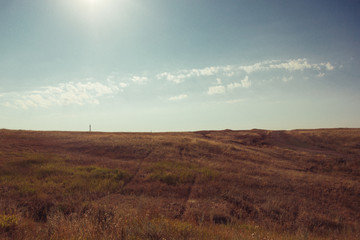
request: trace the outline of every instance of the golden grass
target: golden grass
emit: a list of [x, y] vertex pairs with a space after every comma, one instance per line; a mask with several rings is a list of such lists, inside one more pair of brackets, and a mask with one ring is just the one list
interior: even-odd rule
[[0, 130], [0, 238], [9, 239], [330, 239], [358, 239], [360, 218], [360, 129], [321, 129], [317, 130], [274, 131], [259, 130], [245, 131], [210, 131], [179, 133], [104, 133], [16, 131]]

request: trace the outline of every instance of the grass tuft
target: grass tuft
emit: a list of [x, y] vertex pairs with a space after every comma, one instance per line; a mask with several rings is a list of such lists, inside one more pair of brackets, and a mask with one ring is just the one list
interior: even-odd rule
[[13, 215], [4, 215], [0, 214], [0, 233], [4, 232], [8, 232], [13, 231], [18, 224], [18, 220], [17, 216]]

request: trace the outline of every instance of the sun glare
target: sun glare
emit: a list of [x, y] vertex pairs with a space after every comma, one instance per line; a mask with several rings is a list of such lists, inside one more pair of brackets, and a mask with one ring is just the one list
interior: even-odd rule
[[106, 15], [111, 11], [112, 7], [116, 2], [111, 0], [78, 0], [77, 3], [77, 9], [81, 9], [86, 18], [90, 18], [92, 20], [90, 21], [98, 20], [105, 15]]
[[127, 0], [72, 0], [58, 0], [56, 1], [67, 8], [68, 8], [69, 12], [73, 12], [78, 15], [88, 17], [107, 15], [108, 14], [115, 11], [119, 11], [119, 9], [122, 9], [124, 5], [126, 5]]
[[94, 10], [99, 9], [97, 8], [102, 7], [109, 1], [105, 0], [80, 0], [82, 6], [89, 9], [93, 11]]
[[131, 0], [57, 0], [57, 2], [62, 8], [63, 13], [73, 19], [73, 24], [87, 30], [88, 33], [94, 38], [101, 35], [100, 32], [104, 29], [109, 29], [115, 21], [117, 21], [121, 18], [127, 16], [125, 9], [127, 9], [128, 4]]
[[91, 7], [95, 7], [102, 3], [103, 2], [105, 2], [105, 0], [83, 0]]

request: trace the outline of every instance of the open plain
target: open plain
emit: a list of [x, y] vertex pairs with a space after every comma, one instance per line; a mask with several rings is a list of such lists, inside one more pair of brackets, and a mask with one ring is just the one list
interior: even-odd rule
[[124, 133], [17, 131], [0, 129], [0, 238], [5, 239], [360, 239], [360, 129], [327, 129], [280, 131], [257, 130], [237, 131], [232, 130], [164, 133]]

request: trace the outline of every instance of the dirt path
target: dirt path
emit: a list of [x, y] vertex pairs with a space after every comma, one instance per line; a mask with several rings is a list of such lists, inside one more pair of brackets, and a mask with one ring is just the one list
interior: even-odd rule
[[197, 181], [198, 176], [195, 176], [191, 183], [191, 184], [188, 189], [186, 196], [184, 200], [184, 203], [179, 213], [175, 218], [180, 219], [182, 219], [188, 209], [189, 204], [189, 200], [190, 200], [192, 195], [193, 189]]
[[124, 190], [127, 185], [133, 181], [133, 180], [138, 174], [145, 160], [151, 155], [152, 151], [151, 149], [140, 161], [134, 173], [128, 180], [128, 181], [125, 182], [122, 188]]

